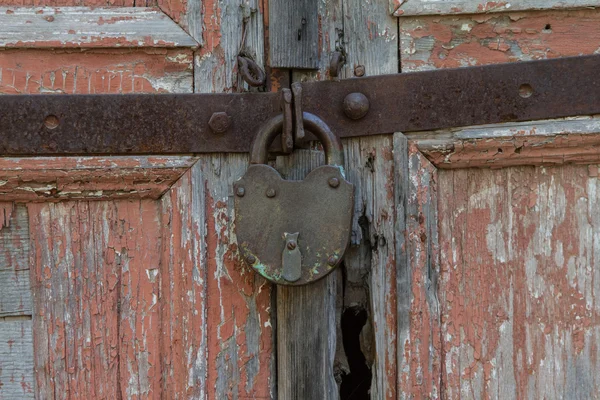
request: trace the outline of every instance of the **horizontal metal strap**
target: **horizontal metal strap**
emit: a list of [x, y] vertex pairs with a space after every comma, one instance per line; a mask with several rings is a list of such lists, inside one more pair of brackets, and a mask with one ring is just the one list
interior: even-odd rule
[[[600, 113], [600, 55], [590, 56], [379, 76], [334, 81], [303, 83], [302, 110], [320, 116], [339, 137], [348, 137], [428, 130], [505, 122], [534, 120]], [[260, 126], [273, 116], [282, 112], [280, 95], [276, 93], [244, 93], [236, 94], [82, 95], [0, 95], [0, 155], [103, 154], [180, 154], [218, 152], [247, 152]], [[344, 98], [351, 93], [363, 93], [369, 101], [369, 110], [363, 118], [351, 119], [343, 111]]]

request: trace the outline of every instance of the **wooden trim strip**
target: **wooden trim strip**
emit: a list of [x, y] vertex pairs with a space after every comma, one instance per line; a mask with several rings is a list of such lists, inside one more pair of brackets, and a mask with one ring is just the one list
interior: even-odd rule
[[197, 48], [199, 44], [179, 26], [160, 10], [144, 7], [0, 7], [0, 47], [9, 48], [77, 48], [174, 48], [178, 47]]
[[514, 0], [511, 1], [505, 0], [493, 1], [479, 0], [390, 0], [390, 12], [396, 17], [431, 15], [481, 14], [488, 13], [514, 11], [553, 10], [565, 9], [588, 8], [594, 8], [599, 6], [597, 0]]
[[29, 201], [90, 200], [99, 200], [133, 198], [142, 198], [159, 199], [198, 159], [192, 156], [120, 156], [118, 157], [46, 157], [24, 158], [0, 158], [0, 200], [5, 201]]
[[594, 163], [600, 161], [600, 115], [561, 119], [488, 125], [429, 132], [411, 133], [406, 135], [435, 166], [442, 169], [477, 167], [497, 168], [520, 165], [551, 165], [573, 163]]

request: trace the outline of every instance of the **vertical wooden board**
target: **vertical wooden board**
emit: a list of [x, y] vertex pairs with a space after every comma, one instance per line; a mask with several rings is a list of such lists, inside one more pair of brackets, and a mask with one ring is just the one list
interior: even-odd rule
[[216, 0], [203, 3], [202, 30], [202, 46], [195, 54], [194, 78], [195, 82], [194, 91], [200, 93], [243, 91], [249, 87], [242, 79], [237, 70], [237, 55], [242, 51], [253, 58], [259, 66], [264, 66], [264, 51], [263, 20], [264, 6], [260, 0], [252, 0], [241, 5], [231, 0]]
[[[273, 333], [271, 318], [271, 285], [242, 263], [238, 253], [235, 235], [232, 190], [233, 182], [244, 174], [248, 164], [248, 155], [232, 154], [201, 155], [197, 164], [191, 171], [190, 183], [192, 191], [198, 199], [197, 207], [201, 210], [200, 228], [196, 234], [200, 236], [200, 264], [206, 270], [205, 296], [206, 306], [206, 390], [209, 398], [274, 398], [275, 373]], [[196, 52], [194, 73], [195, 77], [194, 91], [200, 93], [241, 91], [247, 87], [237, 72], [237, 57], [240, 50], [254, 57], [259, 66], [263, 64], [264, 53], [263, 28], [264, 7], [261, 1], [255, 0], [242, 4], [229, 0], [215, 0], [203, 4], [201, 49]]]
[[32, 310], [29, 271], [29, 261], [28, 257], [29, 243], [28, 220], [26, 207], [22, 205], [13, 205], [13, 203], [0, 203], [0, 317], [23, 315], [31, 315]]
[[406, 72], [442, 68], [450, 68], [526, 60], [543, 59], [596, 53], [600, 48], [600, 9], [515, 12], [478, 15], [430, 16], [400, 18], [400, 46], [402, 71]]
[[410, 398], [414, 397], [435, 398], [442, 397], [440, 384], [441, 362], [440, 324], [439, 305], [437, 294], [437, 281], [439, 273], [439, 247], [437, 227], [437, 169], [423, 157], [414, 144], [410, 144], [404, 135], [397, 133], [394, 137], [394, 151], [397, 173], [396, 189], [397, 220], [396, 224], [397, 240], [398, 276], [398, 376], [399, 398]]
[[201, 201], [206, 222], [206, 230], [202, 246], [202, 257], [207, 269], [207, 352], [208, 356], [207, 373], [207, 387], [211, 398], [273, 398], [273, 343], [271, 317], [271, 285], [242, 262], [238, 252], [234, 229], [233, 197], [232, 185], [246, 170], [248, 163], [248, 155], [228, 154], [200, 157], [198, 169], [193, 172], [204, 185]]
[[207, 329], [206, 315], [207, 261], [202, 251], [204, 247], [202, 243], [206, 235], [206, 225], [204, 219], [203, 194], [203, 181], [191, 181], [201, 177], [198, 163], [181, 178], [161, 200], [162, 212], [162, 234], [163, 250], [159, 276], [161, 291], [160, 297], [162, 328], [162, 340], [161, 353], [164, 358], [162, 369], [163, 392], [175, 399], [197, 398], [206, 399], [211, 390], [206, 387], [207, 363]]
[[[371, 368], [372, 377], [370, 395], [374, 399], [391, 399], [397, 397], [397, 356], [396, 261], [395, 203], [395, 183], [396, 176], [393, 157], [393, 141], [391, 136], [349, 139], [344, 141], [348, 179], [356, 186], [352, 244], [354, 248], [347, 253], [346, 266], [352, 270], [351, 276], [360, 281], [362, 276], [367, 276], [370, 313], [370, 320], [363, 330], [364, 336], [372, 335], [372, 350], [366, 356], [367, 362], [372, 363]], [[398, 72], [398, 53], [397, 20], [386, 13], [387, 2], [382, 0], [367, 2], [356, 0], [343, 0], [343, 41], [348, 57], [341, 77], [351, 77], [356, 66], [364, 66], [366, 76]]]
[[28, 205], [31, 231], [31, 250], [34, 310], [35, 372], [38, 398], [125, 398], [140, 399], [159, 396], [161, 392], [160, 379], [158, 282], [155, 278], [160, 258], [159, 213], [157, 203], [153, 201], [71, 202]]
[[600, 390], [600, 382], [597, 375], [600, 359], [597, 345], [600, 331], [598, 316], [598, 243], [600, 224], [597, 217], [598, 166], [571, 165], [559, 167], [513, 167], [500, 170], [463, 170], [439, 172], [440, 199], [439, 204], [441, 256], [440, 297], [442, 320], [443, 386], [448, 397], [483, 398], [593, 398]]
[[15, 399], [34, 399], [34, 392], [33, 364], [32, 323], [30, 317], [16, 317], [6, 318], [0, 317], [0, 399], [12, 400]]
[[28, 258], [29, 240], [27, 210], [24, 206], [0, 202], [0, 399], [29, 399], [34, 397], [33, 370], [33, 349], [31, 327], [31, 314], [32, 310]]
[[270, 50], [269, 57], [273, 68], [319, 69], [319, 34], [320, 22], [318, 16], [318, 2], [314, 0], [308, 0], [296, 1], [292, 7], [286, 0], [270, 0], [269, 5], [270, 35]]
[[294, 287], [277, 286], [277, 325], [278, 377], [278, 398], [291, 400], [318, 399], [328, 400], [340, 398], [334, 375], [334, 360], [336, 349], [336, 307], [336, 296], [338, 289], [338, 282], [342, 278], [341, 269], [337, 269], [325, 278], [306, 286]]
[[[355, 204], [352, 243], [355, 247], [347, 253], [346, 265], [353, 270], [351, 275], [367, 280], [370, 312], [370, 326], [366, 327], [365, 334], [372, 330], [372, 354], [367, 355], [367, 360], [372, 362], [371, 368], [372, 378], [370, 392], [372, 399], [396, 398], [396, 359], [397, 321], [396, 298], [395, 210], [394, 202], [395, 190], [395, 174], [393, 154], [393, 141], [391, 136], [380, 137], [345, 140], [344, 146], [347, 166], [347, 177], [355, 186]], [[364, 250], [368, 251], [368, 256], [364, 256]], [[362, 275], [357, 269], [363, 270]]]

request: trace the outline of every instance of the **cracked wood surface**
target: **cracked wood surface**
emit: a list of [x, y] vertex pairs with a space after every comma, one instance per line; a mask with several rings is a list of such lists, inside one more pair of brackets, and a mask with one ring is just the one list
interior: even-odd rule
[[117, 157], [42, 157], [20, 158], [0, 158], [0, 197], [6, 201], [19, 201], [40, 202], [85, 199], [107, 200], [111, 199], [140, 198], [159, 199], [194, 163], [197, 158], [190, 156], [121, 156]]
[[192, 48], [198, 47], [196, 41], [166, 15], [159, 10], [142, 7], [99, 7], [95, 8], [85, 7], [0, 7], [0, 47], [9, 48], [75, 48], [79, 49], [105, 47], [146, 47], [169, 48], [183, 47]]
[[439, 170], [439, 214], [441, 255], [440, 296], [442, 323], [443, 382], [444, 396], [455, 398], [592, 398], [600, 394], [598, 342], [600, 338], [599, 266], [598, 239], [600, 235], [600, 221], [598, 217], [598, 192], [600, 188], [597, 165], [566, 165], [558, 167], [511, 167], [498, 170], [484, 169]]
[[31, 315], [32, 309], [29, 263], [29, 233], [26, 207], [22, 205], [15, 206], [11, 203], [0, 202], [0, 398], [14, 399], [23, 398], [32, 398], [34, 391], [32, 327]]
[[[439, 263], [436, 295], [439, 299], [440, 331], [432, 349], [440, 371], [439, 392], [429, 394], [436, 398], [594, 398], [599, 392], [597, 374], [599, 358], [597, 348], [597, 239], [600, 235], [595, 217], [598, 170], [597, 144], [598, 128], [597, 116], [460, 128], [432, 133], [408, 134], [410, 141], [439, 169], [437, 175], [439, 242]], [[402, 69], [408, 71], [463, 66], [594, 53], [598, 51], [598, 10], [588, 10], [496, 13], [487, 15], [421, 16], [400, 18]]]
[[389, 0], [389, 4], [390, 12], [394, 15], [400, 17], [423, 15], [442, 15], [465, 14], [482, 14], [513, 11], [550, 10], [582, 8], [590, 9], [600, 6], [596, 0], [513, 0], [509, 1], [503, 0], [492, 1], [482, 0]]

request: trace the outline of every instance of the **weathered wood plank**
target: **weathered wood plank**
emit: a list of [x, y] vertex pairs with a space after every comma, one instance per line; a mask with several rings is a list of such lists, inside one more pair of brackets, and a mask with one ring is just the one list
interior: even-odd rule
[[[397, 268], [395, 218], [395, 185], [396, 173], [394, 167], [392, 136], [382, 136], [344, 140], [348, 179], [356, 186], [352, 245], [346, 259], [348, 286], [354, 288], [345, 295], [344, 306], [348, 308], [362, 303], [362, 295], [366, 296], [368, 307], [368, 320], [362, 330], [364, 355], [371, 371], [370, 398], [375, 399], [395, 399], [398, 395], [397, 340], [396, 272]], [[355, 66], [364, 66], [365, 76], [399, 72], [398, 52], [397, 20], [384, 12], [388, 3], [384, 0], [368, 2], [357, 0], [343, 0], [343, 41], [347, 54], [347, 64], [341, 76], [348, 78], [354, 75]], [[348, 375], [354, 379], [360, 379], [364, 377]], [[362, 285], [364, 293], [357, 290]]]
[[562, 119], [515, 123], [509, 123], [460, 128], [452, 130], [414, 133], [406, 135], [436, 167], [445, 169], [452, 168], [484, 167], [495, 168], [520, 165], [556, 165], [570, 163], [592, 163], [600, 161], [600, 118], [593, 116]]
[[199, 179], [203, 186], [194, 190], [202, 190], [203, 196], [201, 200], [206, 226], [203, 242], [203, 259], [206, 265], [207, 283], [207, 332], [208, 360], [207, 383], [208, 390], [216, 398], [269, 398], [273, 396], [274, 385], [273, 334], [270, 314], [271, 308], [271, 285], [244, 263], [238, 253], [235, 240], [232, 183], [244, 173], [248, 165], [248, 155], [227, 154], [202, 157], [199, 161]]
[[437, 296], [437, 283], [439, 272], [439, 250], [437, 226], [437, 170], [419, 152], [414, 144], [410, 145], [404, 135], [397, 132], [394, 136], [394, 157], [397, 177], [396, 184], [396, 206], [398, 211], [396, 219], [398, 272], [397, 286], [398, 296], [398, 352], [399, 398], [423, 397], [428, 398], [438, 398], [442, 397], [440, 376], [442, 359], [441, 355], [439, 303]]
[[469, 14], [489, 13], [513, 11], [550, 10], [564, 9], [585, 8], [590, 9], [600, 6], [596, 0], [523, 0], [501, 1], [473, 0], [390, 0], [390, 12], [397, 16], [436, 15]]
[[186, 156], [124, 156], [120, 157], [45, 157], [23, 158], [0, 158], [0, 196], [3, 200], [22, 201], [52, 201], [82, 199], [106, 200], [124, 198], [144, 198], [157, 199], [171, 187], [196, 161], [196, 157]]
[[600, 8], [581, 10], [532, 12], [515, 12], [485, 15], [435, 16], [424, 16], [400, 18], [400, 41], [402, 72], [478, 65], [591, 54], [597, 52], [600, 38]]
[[32, 308], [31, 299], [29, 261], [29, 241], [28, 218], [26, 207], [8, 202], [0, 202], [0, 399], [30, 399], [34, 397], [33, 374], [33, 348], [31, 326], [31, 316]]
[[28, 205], [32, 238], [34, 321], [35, 366], [38, 398], [149, 398], [160, 397], [161, 389], [160, 324], [159, 283], [156, 277], [160, 260], [160, 209], [155, 201], [140, 201], [69, 202]]
[[[241, 154], [214, 154], [200, 156], [197, 165], [192, 169], [190, 178], [191, 190], [198, 202], [196, 206], [203, 211], [194, 233], [200, 240], [200, 266], [206, 270], [206, 323], [205, 328], [206, 353], [206, 392], [210, 398], [275, 398], [275, 368], [273, 326], [271, 319], [271, 285], [245, 265], [238, 254], [235, 236], [232, 191], [232, 183], [244, 174], [248, 164], [248, 156]], [[264, 48], [263, 28], [264, 8], [262, 2], [253, 0], [242, 5], [232, 0], [203, 2], [202, 31], [202, 48], [196, 52], [195, 65], [195, 92], [203, 93], [240, 91], [248, 88], [237, 72], [237, 56], [241, 48], [247, 54], [254, 56], [257, 63], [263, 66]]]
[[271, 0], [269, 4], [270, 36], [270, 51], [269, 55], [271, 66], [276, 68], [319, 69], [319, 33], [318, 2], [314, 0], [304, 0], [295, 2], [292, 8], [286, 0]]
[[600, 227], [597, 210], [599, 185], [597, 165], [567, 165], [559, 167], [511, 167], [498, 170], [483, 169], [439, 170], [439, 217], [441, 252], [440, 301], [442, 317], [442, 337], [445, 362], [442, 375], [444, 395], [450, 398], [594, 398], [600, 391], [600, 381], [596, 372], [600, 364], [600, 353], [596, 350], [600, 332], [598, 313], [600, 309], [598, 298], [600, 273], [598, 247]]
[[15, 399], [34, 399], [33, 361], [32, 324], [30, 317], [14, 317], [6, 318], [0, 317], [0, 399], [12, 400]]
[[91, 49], [84, 52], [64, 50], [32, 49], [7, 49], [0, 52], [0, 93], [7, 94], [51, 93], [85, 94], [124, 93], [182, 93], [189, 92], [193, 85], [193, 52], [189, 49]]
[[30, 316], [32, 311], [29, 271], [29, 243], [28, 220], [26, 207], [22, 205], [14, 205], [10, 203], [0, 203], [0, 317], [26, 315]]
[[197, 42], [167, 16], [160, 11], [153, 8], [137, 7], [57, 7], [0, 7], [0, 47], [11, 48], [63, 48], [150, 47], [167, 48], [180, 47], [197, 48]]
[[163, 335], [161, 349], [164, 359], [162, 370], [163, 391], [176, 399], [198, 398], [207, 399], [210, 392], [206, 385], [208, 355], [207, 350], [207, 266], [204, 242], [206, 235], [206, 224], [204, 219], [203, 194], [203, 181], [192, 182], [192, 177], [199, 179], [202, 175], [197, 164], [181, 178], [161, 200], [162, 214], [162, 251], [161, 268], [157, 278], [161, 286], [161, 318]]

